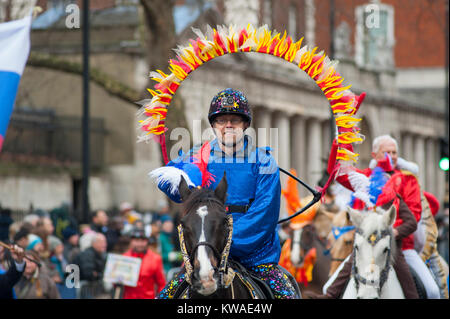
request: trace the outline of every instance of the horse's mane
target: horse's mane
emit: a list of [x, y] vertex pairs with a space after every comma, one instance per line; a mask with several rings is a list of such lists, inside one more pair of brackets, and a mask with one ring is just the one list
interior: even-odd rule
[[198, 189], [192, 189], [192, 191], [189, 197], [183, 203], [183, 216], [189, 212], [193, 207], [195, 204], [204, 202], [208, 202], [208, 204], [215, 203], [218, 205], [223, 205], [220, 201], [215, 195], [214, 190], [213, 190], [206, 188], [202, 188]]

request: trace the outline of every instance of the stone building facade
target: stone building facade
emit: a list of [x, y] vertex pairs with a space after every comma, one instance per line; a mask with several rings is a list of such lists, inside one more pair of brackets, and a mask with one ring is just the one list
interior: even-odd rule
[[[316, 185], [324, 169], [334, 131], [330, 108], [320, 89], [297, 67], [270, 56], [250, 53], [223, 56], [208, 63], [191, 74], [182, 84], [177, 92], [184, 100], [189, 129], [198, 143], [201, 139], [201, 132], [209, 126], [206, 116], [211, 98], [226, 86], [244, 91], [253, 107], [253, 129], [257, 137], [256, 142], [259, 146], [270, 145], [281, 168], [296, 168], [299, 176], [311, 185]], [[438, 140], [446, 129], [444, 99], [438, 95], [430, 93], [433, 98], [421, 99], [412, 80], [406, 93], [399, 83], [399, 73], [397, 67], [374, 68], [359, 64], [355, 55], [355, 7], [349, 7], [345, 23], [336, 18], [335, 41], [340, 62], [338, 70], [355, 93], [368, 92], [360, 111], [362, 133], [367, 139], [355, 149], [360, 155], [358, 167], [367, 167], [373, 138], [382, 134], [391, 134], [399, 141], [400, 153], [404, 158], [417, 162], [421, 169], [419, 179], [424, 188], [443, 200], [445, 196], [445, 175], [438, 167]], [[147, 178], [148, 171], [161, 165], [159, 146], [155, 143], [136, 144], [136, 105], [131, 101], [110, 94], [101, 86], [91, 82], [91, 117], [99, 120], [98, 132], [101, 140], [90, 153], [101, 153], [98, 169], [94, 169], [90, 181], [90, 199], [92, 209], [117, 207], [121, 201], [129, 201], [141, 210], [154, 210], [159, 200], [167, 200]], [[91, 65], [116, 81], [124, 83], [137, 92], [144, 91], [148, 72], [140, 28], [142, 24], [139, 4], [132, 1], [126, 8], [116, 2], [98, 11], [93, 20], [91, 36], [92, 50]], [[324, 31], [324, 18], [327, 14], [322, 1], [217, 0], [205, 1], [209, 6], [192, 25], [203, 30], [202, 17], [213, 10], [216, 24], [268, 24], [277, 31], [287, 29], [296, 39], [304, 35], [306, 43], [328, 51], [330, 39]], [[2, 169], [0, 184], [1, 202], [3, 206], [25, 210], [29, 205], [49, 209], [66, 200], [75, 205], [80, 177], [79, 152], [70, 158], [79, 166], [59, 163], [40, 173], [20, 166], [14, 170]], [[79, 122], [81, 115], [81, 75], [28, 65], [23, 76], [15, 109], [51, 110], [57, 118], [69, 117]], [[81, 30], [67, 30], [64, 26], [32, 31], [32, 51], [51, 55], [70, 61], [81, 62]], [[188, 24], [180, 34], [178, 44], [186, 44], [188, 38], [194, 37]], [[80, 149], [80, 138], [66, 138], [65, 149]], [[446, 84], [433, 78], [431, 92], [441, 90]], [[401, 64], [404, 71], [427, 73], [417, 65], [411, 68]], [[0, 167], [8, 167], [8, 154], [0, 154]], [[390, 47], [397, 63], [398, 49], [398, 43]], [[349, 1], [336, 1], [341, 9], [350, 6]], [[177, 1], [177, 6], [191, 5], [192, 1]], [[394, 1], [381, 1], [391, 9]], [[429, 66], [440, 71], [443, 65]], [[17, 131], [12, 122], [11, 134]], [[74, 147], [66, 145], [70, 140]], [[366, 2], [357, 1], [360, 6]]]

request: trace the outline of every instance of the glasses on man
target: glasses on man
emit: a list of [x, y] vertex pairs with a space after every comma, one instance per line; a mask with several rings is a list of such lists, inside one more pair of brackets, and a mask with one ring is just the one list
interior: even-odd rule
[[233, 125], [237, 125], [242, 123], [244, 121], [241, 118], [237, 117], [238, 118], [229, 119], [219, 118], [215, 120], [216, 123], [220, 125], [223, 125], [228, 123], [229, 122]]

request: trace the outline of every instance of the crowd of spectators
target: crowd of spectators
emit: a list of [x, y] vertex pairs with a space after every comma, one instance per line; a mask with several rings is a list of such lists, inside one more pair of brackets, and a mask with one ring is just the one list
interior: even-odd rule
[[[13, 287], [12, 296], [18, 299], [53, 299], [57, 298], [72, 299], [113, 298], [115, 289], [118, 285], [109, 284], [103, 279], [108, 253], [142, 258], [140, 282], [145, 282], [154, 264], [161, 263], [161, 270], [157, 267], [151, 271], [159, 273], [150, 275], [156, 278], [153, 292], [142, 292], [141, 298], [153, 296], [161, 290], [165, 284], [180, 268], [182, 261], [181, 254], [178, 250], [178, 237], [175, 231], [174, 218], [178, 214], [172, 214], [166, 206], [162, 205], [158, 211], [141, 213], [137, 212], [129, 202], [122, 202], [117, 212], [108, 212], [104, 210], [96, 210], [91, 213], [89, 224], [79, 224], [71, 213], [67, 204], [49, 211], [35, 210], [27, 214], [20, 220], [14, 220], [11, 216], [11, 211], [3, 209], [0, 215], [0, 240], [7, 245], [16, 245], [24, 249], [25, 255], [38, 262], [40, 265], [25, 259], [26, 265], [21, 278]], [[0, 274], [7, 272], [12, 260], [10, 252], [0, 245]], [[127, 288], [119, 285], [122, 289], [121, 298], [140, 297], [135, 293], [127, 292]], [[147, 270], [142, 270], [145, 263]]]

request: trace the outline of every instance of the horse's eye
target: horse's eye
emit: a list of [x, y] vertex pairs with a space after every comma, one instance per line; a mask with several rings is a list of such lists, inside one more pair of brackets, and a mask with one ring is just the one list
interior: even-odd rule
[[347, 240], [343, 243], [345, 243], [345, 245], [352, 245], [353, 243], [353, 241], [351, 240]]
[[384, 254], [388, 253], [389, 249], [387, 246], [383, 251]]
[[357, 245], [354, 246], [355, 251], [358, 251], [359, 249]]

